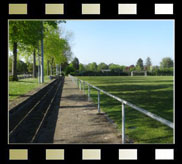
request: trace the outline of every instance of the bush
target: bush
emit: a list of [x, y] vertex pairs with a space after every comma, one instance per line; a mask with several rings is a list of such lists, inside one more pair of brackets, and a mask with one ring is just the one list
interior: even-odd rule
[[74, 68], [70, 65], [69, 64], [66, 68], [65, 73], [65, 75], [67, 75], [74, 72]]
[[160, 76], [164, 76], [162, 75], [168, 76], [172, 76], [173, 74], [173, 68], [164, 68], [162, 69], [156, 69], [151, 72], [151, 75]]
[[9, 81], [18, 81], [18, 76], [17, 78], [13, 78], [13, 75], [9, 76]]

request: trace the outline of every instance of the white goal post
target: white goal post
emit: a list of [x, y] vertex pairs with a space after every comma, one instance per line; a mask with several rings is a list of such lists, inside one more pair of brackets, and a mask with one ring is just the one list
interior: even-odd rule
[[136, 74], [140, 75], [144, 74], [142, 75], [147, 76], [147, 71], [131, 71], [131, 76], [138, 75]]

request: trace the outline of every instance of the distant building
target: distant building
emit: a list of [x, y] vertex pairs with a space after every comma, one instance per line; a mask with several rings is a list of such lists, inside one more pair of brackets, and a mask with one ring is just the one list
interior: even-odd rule
[[135, 67], [134, 65], [130, 65], [130, 66], [125, 67], [124, 72], [129, 72], [130, 70], [131, 69]]

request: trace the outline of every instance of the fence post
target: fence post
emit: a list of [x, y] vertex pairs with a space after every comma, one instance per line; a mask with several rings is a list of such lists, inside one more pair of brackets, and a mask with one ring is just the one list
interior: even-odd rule
[[122, 144], [126, 143], [125, 142], [125, 105], [126, 104], [122, 103]]
[[100, 113], [100, 91], [98, 89], [98, 113]]
[[90, 86], [88, 84], [88, 102], [90, 98]]

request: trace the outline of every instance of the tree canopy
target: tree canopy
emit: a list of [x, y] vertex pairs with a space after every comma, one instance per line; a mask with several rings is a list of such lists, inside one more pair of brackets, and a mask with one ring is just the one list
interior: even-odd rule
[[[58, 24], [66, 21], [25, 21], [21, 20], [23, 21], [9, 21], [9, 41], [10, 49], [13, 53], [12, 58], [12, 74], [14, 78], [12, 79], [17, 80], [17, 60], [21, 55], [25, 60], [30, 60], [30, 55], [31, 57], [33, 53], [32, 61], [33, 63], [33, 70], [35, 73], [36, 63], [36, 54], [40, 49], [40, 45], [39, 43], [41, 39], [44, 39], [44, 52], [45, 64], [47, 64], [51, 61], [53, 61], [53, 64], [60, 64], [67, 63], [70, 59], [72, 55], [71, 48], [67, 39], [61, 38]], [[43, 31], [43, 36], [42, 34]]]
[[164, 57], [160, 63], [160, 67], [163, 68], [168, 68], [173, 67], [173, 60], [171, 58], [167, 57], [165, 57], [165, 59]]
[[143, 70], [144, 67], [143, 62], [143, 61], [140, 57], [137, 61], [136, 65], [136, 69], [139, 71]]

